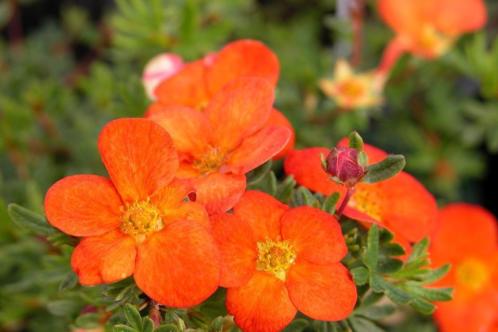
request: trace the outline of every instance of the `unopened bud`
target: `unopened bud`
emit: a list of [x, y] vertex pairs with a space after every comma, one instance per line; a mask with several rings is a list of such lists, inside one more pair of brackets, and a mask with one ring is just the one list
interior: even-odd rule
[[349, 187], [351, 187], [360, 182], [365, 174], [365, 168], [359, 163], [358, 156], [359, 153], [356, 149], [344, 147], [338, 147], [332, 149], [326, 159], [326, 171], [337, 181]]
[[158, 86], [160, 82], [170, 77], [178, 72], [182, 68], [184, 64], [182, 58], [176, 54], [168, 53], [164, 53], [156, 56], [151, 59], [147, 64], [144, 70], [142, 78], [143, 84], [145, 89], [148, 96], [151, 100], [155, 100], [154, 89]]

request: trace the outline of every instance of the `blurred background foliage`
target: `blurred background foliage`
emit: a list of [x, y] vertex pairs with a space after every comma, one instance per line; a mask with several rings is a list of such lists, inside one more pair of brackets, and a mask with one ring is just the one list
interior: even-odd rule
[[[434, 61], [426, 61], [406, 55], [395, 67], [385, 88], [385, 105], [376, 109], [360, 109], [344, 113], [319, 90], [318, 80], [332, 75], [334, 62], [341, 57], [351, 58], [356, 38], [348, 18], [338, 14], [336, 0], [123, 0], [109, 1], [1, 0], [0, 8], [0, 331], [67, 331], [73, 320], [92, 300], [92, 292], [102, 292], [102, 288], [60, 292], [61, 287], [74, 286], [75, 280], [68, 267], [69, 253], [62, 247], [28, 235], [10, 222], [6, 214], [6, 204], [16, 202], [42, 214], [44, 192], [54, 181], [68, 174], [83, 173], [104, 173], [96, 148], [96, 139], [101, 127], [112, 118], [143, 115], [148, 103], [141, 84], [142, 68], [152, 56], [165, 51], [178, 53], [188, 60], [196, 59], [236, 38], [255, 38], [263, 41], [278, 55], [281, 65], [281, 76], [278, 87], [276, 106], [288, 116], [296, 130], [298, 146], [331, 146], [352, 130], [358, 130], [369, 143], [407, 156], [407, 169], [418, 177], [437, 197], [440, 203], [458, 200], [481, 203], [498, 215], [495, 190], [498, 144], [498, 2], [488, 0], [489, 23], [484, 31], [463, 37], [448, 55]], [[374, 1], [367, 1], [364, 13], [361, 48], [354, 50], [357, 70], [374, 69], [393, 33], [379, 20]], [[415, 318], [417, 331], [432, 331], [432, 326]]]

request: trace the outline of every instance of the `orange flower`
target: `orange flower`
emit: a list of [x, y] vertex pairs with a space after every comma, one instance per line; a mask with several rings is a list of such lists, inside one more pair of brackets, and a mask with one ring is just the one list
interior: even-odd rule
[[297, 310], [314, 319], [332, 321], [344, 319], [353, 311], [357, 297], [356, 288], [347, 269], [339, 262], [347, 254], [347, 248], [338, 222], [332, 215], [311, 207], [302, 207], [291, 209], [268, 194], [248, 190], [234, 208], [234, 214], [221, 214], [213, 216], [213, 233], [221, 251], [222, 261], [221, 286], [228, 288], [226, 302], [227, 311], [235, 317], [235, 322], [245, 331], [279, 331], [292, 321]]
[[[401, 172], [395, 176], [385, 181], [372, 184], [360, 183], [355, 186], [355, 191], [344, 211], [345, 216], [368, 223], [378, 223], [389, 229], [395, 234], [397, 241], [407, 247], [408, 242], [419, 241], [431, 232], [437, 211], [435, 199], [418, 181], [406, 172]], [[300, 150], [296, 150], [289, 154], [284, 165], [286, 173], [293, 176], [299, 184], [319, 193], [328, 195], [338, 191], [341, 195], [341, 202], [346, 191], [346, 187], [333, 181], [321, 166], [321, 155], [327, 156], [330, 149], [317, 147]], [[387, 155], [384, 151], [369, 145], [365, 144], [365, 151], [369, 158], [369, 163], [375, 163], [384, 159]], [[338, 146], [347, 146], [347, 140], [342, 140]]]
[[[278, 79], [279, 71], [279, 63], [275, 54], [262, 43], [254, 40], [239, 40], [228, 44], [218, 53], [208, 55], [203, 59], [188, 63], [174, 75], [161, 82], [154, 92], [157, 102], [151, 107], [166, 106], [186, 106], [199, 110], [204, 110], [211, 100], [224, 86], [232, 81], [242, 77], [258, 77], [266, 79], [271, 86], [275, 87]], [[279, 124], [287, 126], [294, 138], [294, 131], [292, 126], [281, 112], [274, 109], [269, 121], [274, 120]], [[279, 155], [291, 150], [293, 146], [294, 139], [292, 138], [285, 149]]]
[[451, 302], [439, 303], [435, 316], [441, 332], [498, 332], [498, 244], [497, 221], [491, 214], [479, 206], [461, 203], [455, 203], [447, 206], [439, 211], [436, 228], [433, 234], [430, 249], [431, 259], [435, 265], [451, 263], [452, 267], [450, 271], [442, 280], [438, 281], [438, 286], [454, 287], [454, 298]]
[[396, 36], [386, 50], [381, 68], [387, 71], [402, 53], [407, 51], [426, 58], [434, 58], [444, 54], [461, 34], [479, 29], [484, 26], [486, 19], [486, 9], [483, 0], [436, 0], [380, 0], [378, 8], [382, 18], [395, 32]]
[[373, 72], [359, 74], [355, 74], [347, 61], [341, 59], [337, 61], [334, 72], [334, 77], [330, 80], [324, 79], [320, 81], [320, 87], [325, 94], [336, 102], [338, 106], [346, 110], [357, 108], [363, 108], [377, 106], [382, 102], [381, 93], [383, 86], [384, 77]]
[[212, 98], [203, 112], [182, 106], [162, 106], [157, 104], [150, 108], [147, 116], [161, 125], [169, 132], [180, 155], [180, 168], [179, 177], [192, 180], [197, 192], [197, 201], [205, 205], [209, 213], [226, 211], [235, 205], [245, 190], [246, 184], [245, 174], [264, 163], [282, 150], [292, 135], [286, 127], [272, 125], [269, 121], [273, 100], [273, 87], [263, 78], [241, 78], [231, 82]]
[[74, 250], [71, 261], [72, 268], [78, 274], [81, 285], [92, 285], [114, 282], [133, 275], [136, 283], [149, 297], [165, 305], [177, 307], [187, 307], [201, 303], [215, 291], [219, 282], [219, 254], [208, 228], [210, 224], [205, 209], [197, 203], [183, 201], [191, 191], [190, 185], [174, 179], [179, 162], [171, 139], [165, 130], [150, 120], [142, 119], [118, 119], [107, 124], [101, 132], [98, 143], [99, 151], [110, 178], [94, 175], [75, 175], [66, 177], [53, 184], [45, 196], [45, 210], [49, 223], [67, 234], [83, 238]]

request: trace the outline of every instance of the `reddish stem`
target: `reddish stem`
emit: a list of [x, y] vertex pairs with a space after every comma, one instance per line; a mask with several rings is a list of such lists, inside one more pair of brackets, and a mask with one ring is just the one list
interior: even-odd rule
[[149, 316], [152, 321], [153, 321], [154, 325], [156, 328], [160, 326], [161, 324], [161, 315], [160, 311], [159, 304], [154, 301], [151, 301], [151, 307], [149, 312]]
[[355, 191], [355, 188], [353, 187], [347, 187], [347, 190], [343, 200], [339, 208], [338, 207], [336, 214], [338, 219], [339, 218], [341, 217], [343, 213], [345, 208], [350, 200]]

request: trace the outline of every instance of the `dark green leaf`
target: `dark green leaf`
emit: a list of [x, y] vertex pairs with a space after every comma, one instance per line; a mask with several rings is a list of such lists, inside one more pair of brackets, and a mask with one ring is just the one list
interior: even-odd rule
[[250, 172], [247, 176], [247, 185], [249, 186], [258, 184], [261, 181], [266, 177], [271, 170], [272, 166], [272, 161], [270, 160], [261, 166]]
[[127, 304], [123, 307], [123, 311], [128, 322], [132, 327], [140, 331], [143, 329], [142, 318], [137, 308], [131, 304]]
[[354, 131], [349, 134], [349, 147], [358, 151], [362, 151], [363, 149], [364, 143], [362, 137], [355, 131]]
[[368, 282], [369, 276], [368, 269], [364, 267], [358, 267], [354, 268], [350, 271], [352, 275], [354, 281], [356, 285], [360, 286], [364, 285]]
[[322, 205], [321, 209], [331, 214], [334, 214], [335, 212], [336, 207], [338, 200], [339, 202], [340, 194], [337, 192], [335, 192], [330, 195], [326, 197]]
[[375, 324], [375, 323], [365, 318], [361, 317], [352, 317], [347, 321], [349, 321], [352, 327], [354, 332], [384, 332], [386, 331]]
[[122, 324], [118, 324], [113, 327], [113, 332], [141, 332], [133, 328]]
[[153, 332], [178, 332], [179, 330], [177, 326], [173, 324], [164, 324], [160, 326]]
[[392, 177], [401, 171], [402, 171], [405, 166], [406, 162], [405, 157], [401, 155], [390, 155], [378, 163], [367, 166], [367, 172], [363, 180], [364, 182], [369, 183], [374, 183], [386, 180]]
[[373, 225], [370, 229], [368, 233], [367, 244], [364, 260], [365, 264], [369, 269], [371, 273], [375, 272], [377, 269], [378, 260], [379, 252], [379, 230], [377, 226]]
[[80, 316], [76, 319], [75, 324], [77, 326], [81, 328], [87, 328], [85, 329], [95, 328], [99, 326], [100, 316], [99, 314], [93, 313], [88, 313]]
[[428, 315], [432, 314], [435, 310], [435, 306], [431, 303], [425, 300], [418, 298], [414, 299], [413, 300], [410, 304], [414, 309], [423, 314]]
[[22, 228], [27, 229], [39, 235], [47, 236], [55, 234], [57, 231], [47, 223], [44, 217], [16, 204], [13, 203], [8, 205], [8, 213], [13, 222], [17, 225]]
[[148, 317], [145, 317], [143, 321], [143, 326], [142, 331], [145, 332], [153, 332], [154, 329], [154, 325], [152, 320]]

